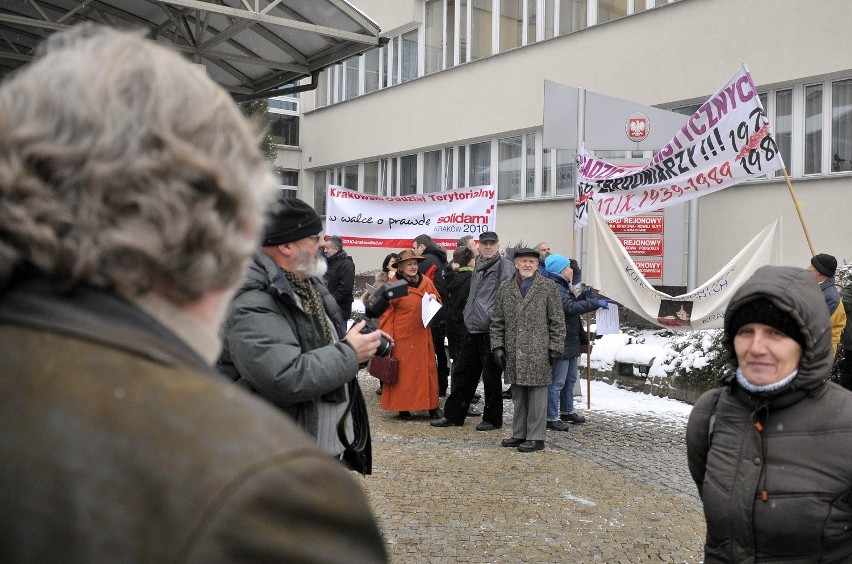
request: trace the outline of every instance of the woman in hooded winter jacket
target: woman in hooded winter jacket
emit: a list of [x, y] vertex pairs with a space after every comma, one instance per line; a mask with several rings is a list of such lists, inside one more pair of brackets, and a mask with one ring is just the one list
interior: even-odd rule
[[734, 294], [725, 313], [724, 339], [736, 369], [721, 378], [721, 387], [703, 394], [691, 412], [687, 428], [688, 466], [702, 498], [707, 526], [704, 562], [852, 562], [852, 467], [847, 456], [852, 450], [852, 393], [828, 381], [833, 358], [828, 314], [822, 296], [809, 273], [795, 267], [762, 267]]

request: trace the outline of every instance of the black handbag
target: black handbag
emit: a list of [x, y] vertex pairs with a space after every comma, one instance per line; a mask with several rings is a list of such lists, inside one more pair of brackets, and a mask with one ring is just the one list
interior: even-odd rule
[[373, 356], [370, 361], [368, 370], [371, 375], [379, 379], [385, 385], [393, 385], [398, 381], [399, 369], [399, 360], [391, 356]]

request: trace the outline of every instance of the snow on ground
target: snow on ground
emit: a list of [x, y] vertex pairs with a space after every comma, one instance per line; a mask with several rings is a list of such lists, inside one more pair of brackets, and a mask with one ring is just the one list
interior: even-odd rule
[[[622, 389], [610, 384], [592, 380], [591, 385], [591, 401], [592, 413], [596, 411], [602, 411], [627, 415], [652, 415], [659, 418], [683, 421], [687, 418], [692, 408], [690, 404], [680, 401]], [[581, 373], [581, 385], [584, 397], [575, 397], [575, 403], [582, 409], [586, 408], [586, 397], [587, 383]]]

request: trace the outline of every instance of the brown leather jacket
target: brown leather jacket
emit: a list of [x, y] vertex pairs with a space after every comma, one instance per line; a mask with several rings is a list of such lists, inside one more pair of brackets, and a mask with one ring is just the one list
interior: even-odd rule
[[106, 293], [84, 289], [64, 298], [52, 294], [42, 282], [29, 281], [0, 293], [0, 493], [0, 554], [9, 562], [353, 562], [386, 562], [383, 543], [363, 492], [338, 462], [319, 450], [307, 436], [272, 406], [219, 377], [176, 337], [133, 306]]

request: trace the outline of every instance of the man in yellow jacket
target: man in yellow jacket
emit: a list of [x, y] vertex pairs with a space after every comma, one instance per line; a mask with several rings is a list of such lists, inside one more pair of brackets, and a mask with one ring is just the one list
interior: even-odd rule
[[837, 261], [834, 256], [826, 254], [818, 254], [811, 258], [811, 265], [806, 269], [813, 274], [817, 281], [825, 299], [829, 311], [831, 327], [831, 336], [833, 351], [836, 355], [837, 344], [840, 340], [841, 334], [846, 324], [846, 313], [836, 285], [835, 276]]

